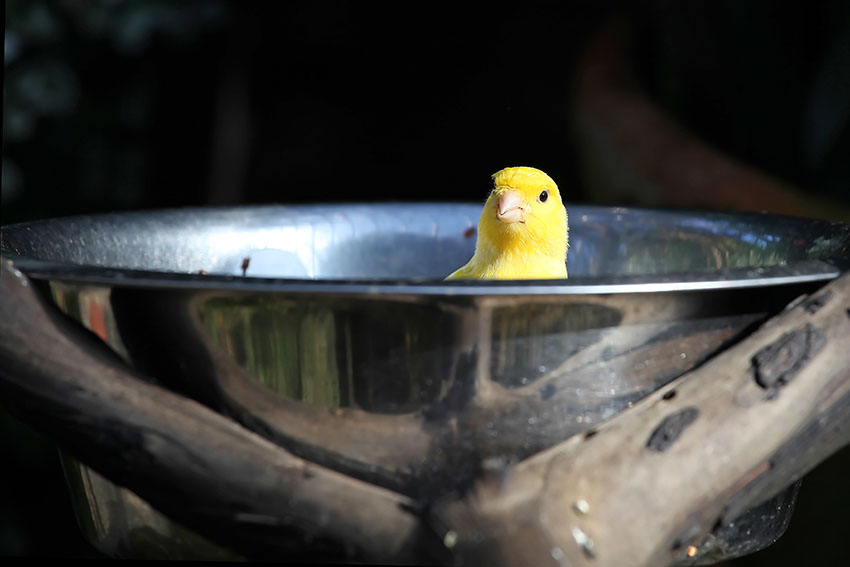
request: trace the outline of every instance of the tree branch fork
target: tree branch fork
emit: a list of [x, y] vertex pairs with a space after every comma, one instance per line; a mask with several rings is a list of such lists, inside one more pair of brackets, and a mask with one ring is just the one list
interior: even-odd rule
[[[4, 258], [0, 280], [0, 384], [4, 406], [114, 481], [130, 488], [165, 513], [201, 533], [252, 557], [271, 557], [290, 548], [281, 542], [294, 532], [344, 543], [349, 558], [380, 562], [419, 563], [598, 565], [664, 565], [699, 557], [699, 547], [717, 524], [761, 502], [802, 476], [850, 440], [850, 273], [838, 278], [813, 295], [797, 301], [745, 339], [600, 425], [504, 469], [484, 471], [468, 493], [441, 501], [425, 510], [407, 497], [300, 458], [204, 406], [149, 383], [104, 347], [63, 318], [35, 292], [30, 281]], [[264, 518], [262, 530], [252, 518]]]

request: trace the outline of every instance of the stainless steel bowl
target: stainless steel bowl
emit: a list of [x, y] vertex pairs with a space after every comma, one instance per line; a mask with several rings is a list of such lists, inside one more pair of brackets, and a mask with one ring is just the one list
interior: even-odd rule
[[[30, 276], [45, 283], [58, 306], [104, 339], [116, 352], [169, 388], [197, 399], [309, 459], [427, 501], [464, 489], [480, 470], [520, 459], [599, 423], [710, 356], [750, 326], [850, 267], [850, 226], [842, 224], [769, 215], [570, 207], [569, 281], [445, 282], [441, 279], [472, 256], [480, 204], [352, 204], [173, 210], [66, 218], [3, 227], [1, 248]], [[186, 556], [187, 543], [139, 499], [95, 477], [85, 466], [66, 460], [82, 523], [94, 544], [112, 555], [149, 556], [129, 535], [143, 528], [156, 534], [159, 556]], [[715, 542], [719, 557], [739, 555], [765, 546], [782, 534], [793, 504], [792, 490], [755, 513], [772, 517], [754, 534], [734, 533]]]

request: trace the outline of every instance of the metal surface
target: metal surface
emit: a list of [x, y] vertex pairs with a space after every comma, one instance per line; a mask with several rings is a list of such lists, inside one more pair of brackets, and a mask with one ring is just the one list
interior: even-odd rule
[[[2, 250], [40, 261], [30, 263], [41, 274], [59, 274], [81, 280], [113, 283], [116, 269], [134, 283], [162, 287], [237, 286], [230, 276], [242, 276], [242, 259], [251, 258], [246, 276], [287, 279], [291, 281], [238, 282], [255, 290], [400, 292], [442, 295], [581, 293], [617, 293], [741, 287], [829, 280], [837, 275], [836, 262], [846, 268], [848, 244], [846, 224], [768, 215], [583, 207], [570, 207], [569, 285], [562, 281], [515, 284], [501, 282], [435, 283], [472, 256], [480, 204], [354, 204], [346, 205], [279, 206], [130, 213], [67, 218], [4, 227]], [[191, 276], [203, 270], [204, 278]], [[75, 266], [63, 271], [61, 264]]]
[[[127, 360], [171, 388], [202, 401], [307, 458], [427, 501], [464, 488], [482, 468], [499, 468], [597, 424], [699, 363], [751, 326], [850, 266], [850, 227], [838, 223], [762, 215], [570, 207], [569, 280], [525, 282], [444, 282], [440, 280], [471, 257], [480, 204], [376, 204], [188, 210], [78, 217], [11, 226], [2, 229], [2, 248], [31, 276], [46, 283], [56, 304], [100, 336]], [[759, 531], [718, 530], [713, 546], [728, 555], [756, 550], [778, 538], [786, 523], [779, 520]], [[785, 518], [792, 508], [785, 497], [774, 512]]]

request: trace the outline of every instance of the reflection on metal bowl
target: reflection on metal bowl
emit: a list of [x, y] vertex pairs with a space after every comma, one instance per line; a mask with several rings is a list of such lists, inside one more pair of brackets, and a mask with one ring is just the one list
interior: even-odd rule
[[[493, 282], [441, 281], [473, 254], [479, 204], [373, 204], [178, 210], [67, 218], [4, 227], [2, 245], [22, 269], [47, 286], [57, 306], [103, 338], [119, 354], [164, 385], [203, 402], [308, 459], [426, 501], [464, 489], [482, 468], [517, 461], [601, 422], [707, 358], [756, 323], [846, 269], [850, 263], [850, 228], [843, 224], [768, 215], [570, 207], [569, 280]], [[763, 518], [748, 532], [721, 526], [713, 536], [714, 560], [748, 553], [770, 544], [785, 530], [797, 491], [794, 486], [732, 524]], [[92, 471], [68, 459], [67, 465], [84, 526], [106, 500], [122, 517], [153, 518], [143, 501], [108, 483], [78, 482]], [[130, 522], [115, 520], [111, 529], [86, 530], [95, 545], [112, 555], [149, 556], [131, 537]], [[189, 545], [159, 518], [139, 521], [155, 535], [160, 556], [185, 556]], [[202, 541], [209, 551], [192, 556], [215, 556], [214, 545]]]

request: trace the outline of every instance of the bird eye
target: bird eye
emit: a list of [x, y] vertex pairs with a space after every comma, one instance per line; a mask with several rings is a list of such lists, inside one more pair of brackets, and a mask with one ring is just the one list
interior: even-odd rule
[[540, 194], [538, 198], [540, 202], [545, 202], [548, 200], [549, 194], [548, 190], [543, 190]]

